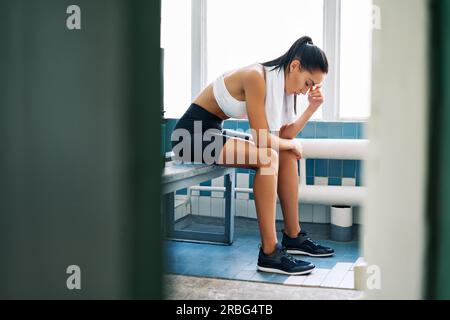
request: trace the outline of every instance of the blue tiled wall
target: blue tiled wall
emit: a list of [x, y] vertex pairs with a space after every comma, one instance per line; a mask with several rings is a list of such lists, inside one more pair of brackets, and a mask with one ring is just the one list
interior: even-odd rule
[[[307, 185], [314, 185], [316, 177], [328, 178], [328, 185], [335, 186], [342, 185], [342, 181], [346, 178], [355, 179], [356, 186], [361, 186], [361, 178], [362, 162], [358, 160], [338, 160], [308, 159], [306, 163]], [[364, 122], [325, 122], [309, 121], [297, 138], [312, 139], [364, 139]], [[228, 120], [223, 122], [223, 127], [227, 129], [248, 131], [249, 127], [248, 121], [236, 120]], [[176, 123], [177, 119], [168, 119], [166, 127], [166, 151], [171, 151], [170, 139], [170, 135]], [[237, 173], [244, 173], [249, 174], [249, 188], [253, 185], [254, 174], [253, 170], [237, 169]], [[208, 196], [212, 193], [208, 191], [202, 191], [201, 196]], [[186, 194], [186, 190], [180, 190], [176, 194]], [[200, 185], [210, 186], [212, 182], [205, 182]], [[253, 199], [253, 194], [250, 194], [250, 199]]]

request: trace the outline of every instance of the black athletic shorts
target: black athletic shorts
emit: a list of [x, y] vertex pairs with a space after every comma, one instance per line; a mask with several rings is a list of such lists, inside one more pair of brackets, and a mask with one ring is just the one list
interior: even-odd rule
[[[180, 160], [186, 163], [196, 163], [217, 164], [218, 157], [224, 145], [229, 138], [223, 134], [223, 128], [222, 126], [223, 120], [195, 103], [194, 102], [177, 122], [173, 131], [171, 138], [172, 151], [175, 153], [175, 159]], [[190, 141], [183, 142], [187, 137]], [[188, 145], [190, 145], [190, 150], [185, 148]]]

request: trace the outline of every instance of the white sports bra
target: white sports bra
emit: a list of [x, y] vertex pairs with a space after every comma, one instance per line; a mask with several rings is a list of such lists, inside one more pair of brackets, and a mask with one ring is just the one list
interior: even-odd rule
[[225, 85], [224, 79], [224, 75], [221, 75], [214, 81], [213, 86], [213, 93], [216, 100], [219, 106], [226, 115], [231, 118], [240, 119], [248, 119], [247, 110], [245, 101], [240, 101], [236, 99], [230, 94]]
[[[264, 105], [267, 122], [271, 131], [279, 131], [284, 124], [292, 123], [298, 118], [294, 109], [294, 95], [285, 95], [285, 77], [283, 69], [277, 71], [270, 67], [264, 67], [266, 88], [265, 100]], [[247, 109], [245, 101], [240, 101], [236, 99], [230, 94], [225, 85], [223, 74], [213, 82], [213, 94], [219, 106], [228, 117], [238, 119], [248, 119]]]

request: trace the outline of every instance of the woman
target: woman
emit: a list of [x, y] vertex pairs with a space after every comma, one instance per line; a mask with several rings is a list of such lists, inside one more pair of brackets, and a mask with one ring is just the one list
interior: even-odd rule
[[[196, 160], [206, 163], [205, 152], [215, 133], [206, 138], [206, 133], [216, 130], [221, 133], [223, 120], [231, 118], [248, 119], [252, 133], [253, 141], [228, 137], [223, 135], [218, 139], [219, 147], [210, 153], [214, 163], [222, 166], [252, 169], [256, 171], [253, 188], [255, 203], [262, 243], [256, 268], [261, 271], [293, 275], [299, 275], [311, 273], [315, 266], [311, 263], [296, 259], [290, 254], [298, 254], [319, 257], [332, 256], [335, 250], [317, 244], [302, 231], [299, 223], [298, 204], [298, 161], [302, 156], [301, 145], [293, 140], [305, 126], [307, 122], [324, 101], [321, 91], [321, 86], [325, 76], [328, 72], [328, 63], [325, 53], [313, 43], [310, 37], [302, 37], [296, 41], [286, 53], [275, 60], [238, 69], [223, 75], [203, 90], [176, 125], [174, 131], [183, 132], [193, 137], [202, 136], [202, 143], [194, 145], [192, 141], [185, 144], [185, 150], [179, 150], [179, 135], [172, 135], [172, 145], [175, 155], [185, 156], [189, 153], [188, 160], [194, 155]], [[281, 244], [277, 242], [276, 227], [276, 209], [277, 193], [280, 199], [284, 221], [283, 238]], [[296, 98], [298, 94], [308, 95], [309, 105], [304, 114], [296, 118]], [[196, 149], [193, 153], [188, 152], [189, 147]]]

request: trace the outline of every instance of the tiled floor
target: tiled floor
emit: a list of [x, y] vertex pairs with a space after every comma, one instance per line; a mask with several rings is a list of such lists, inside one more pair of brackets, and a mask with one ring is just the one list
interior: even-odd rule
[[[256, 271], [256, 263], [258, 254], [259, 238], [256, 221], [246, 219], [236, 218], [235, 240], [232, 246], [226, 246], [207, 244], [200, 244], [184, 242], [166, 241], [166, 267], [167, 273], [212, 278], [250, 281], [312, 287], [319, 287], [353, 289], [353, 266], [359, 256], [358, 240], [347, 243], [341, 243], [328, 240], [327, 225], [303, 224], [302, 228], [308, 231], [313, 239], [324, 245], [334, 248], [336, 253], [332, 258], [320, 258], [300, 257], [301, 259], [313, 262], [316, 266], [314, 272], [307, 276], [297, 276], [293, 277], [275, 274], [264, 273]], [[278, 237], [281, 239], [281, 232]]]
[[165, 278], [165, 299], [174, 300], [236, 300], [240, 301], [245, 300], [341, 300], [359, 300], [364, 298], [363, 293], [359, 291], [351, 290], [320, 288], [287, 286], [277, 284], [245, 281], [227, 280], [179, 275], [167, 275]]

